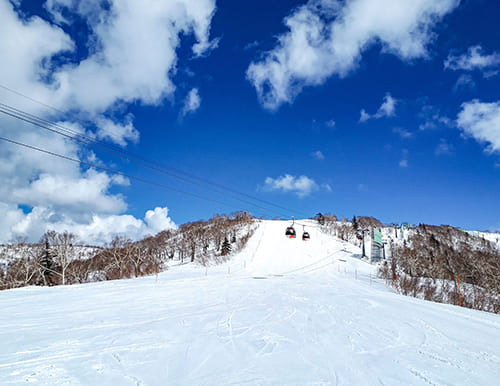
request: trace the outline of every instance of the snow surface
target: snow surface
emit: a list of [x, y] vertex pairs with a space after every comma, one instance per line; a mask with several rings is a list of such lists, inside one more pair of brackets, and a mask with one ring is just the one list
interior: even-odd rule
[[297, 226], [298, 239], [287, 239], [284, 234], [287, 223], [278, 221], [263, 221], [245, 249], [224, 265], [207, 268], [190, 264], [178, 265], [159, 275], [135, 279], [56, 287], [30, 287], [0, 292], [0, 383], [4, 385], [32, 383], [56, 385], [69, 384], [103, 385], [224, 384], [343, 384], [348, 385], [407, 384], [494, 385], [500, 378], [500, 315], [424, 301], [395, 294], [374, 276], [376, 268], [359, 260], [359, 249], [322, 233], [313, 226], [307, 228], [312, 238], [308, 241], [301, 240], [302, 228]]

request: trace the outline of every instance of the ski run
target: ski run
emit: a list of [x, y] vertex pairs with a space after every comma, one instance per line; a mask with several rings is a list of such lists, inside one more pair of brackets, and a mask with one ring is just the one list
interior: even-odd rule
[[500, 378], [500, 315], [493, 314], [401, 296], [376, 277], [376, 266], [361, 261], [359, 248], [322, 233], [310, 220], [302, 220], [311, 236], [310, 240], [302, 241], [302, 227], [296, 225], [297, 239], [285, 238], [285, 230], [289, 223], [282, 221], [262, 221], [245, 248], [224, 265], [205, 267], [193, 264], [174, 265], [160, 275], [134, 279], [55, 287], [28, 287], [0, 292], [0, 385], [36, 384], [45, 385], [212, 385], [238, 384], [261, 385], [289, 384], [296, 385], [497, 385]]

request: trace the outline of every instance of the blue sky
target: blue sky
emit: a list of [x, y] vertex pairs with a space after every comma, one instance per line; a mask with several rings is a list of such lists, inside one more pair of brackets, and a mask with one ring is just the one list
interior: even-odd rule
[[68, 229], [89, 241], [105, 242], [115, 233], [126, 233], [135, 239], [168, 227], [242, 209], [259, 216], [312, 216], [318, 212], [334, 213], [340, 216], [371, 215], [385, 222], [445, 224], [480, 230], [500, 228], [500, 33], [497, 26], [500, 4], [491, 0], [442, 0], [260, 1], [244, 2], [204, 0], [150, 3], [55, 0], [45, 2], [0, 0], [1, 41], [0, 102], [182, 171], [245, 194], [241, 200], [257, 202], [258, 207], [230, 198], [236, 193], [226, 190], [223, 197], [204, 187], [197, 186], [57, 136], [1, 113], [1, 136], [204, 197], [217, 202], [203, 200], [107, 173], [96, 171], [1, 141], [2, 164], [3, 181], [0, 225], [3, 243], [21, 235], [36, 240], [46, 229]]

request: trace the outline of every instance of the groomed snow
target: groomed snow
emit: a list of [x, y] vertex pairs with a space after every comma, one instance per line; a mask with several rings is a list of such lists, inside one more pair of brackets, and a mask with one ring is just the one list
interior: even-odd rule
[[375, 268], [359, 260], [359, 249], [323, 234], [315, 227], [307, 227], [312, 239], [301, 241], [302, 227], [296, 226], [298, 239], [287, 239], [284, 234], [287, 223], [278, 221], [263, 221], [244, 250], [225, 265], [206, 268], [190, 264], [175, 266], [156, 277], [49, 288], [32, 287], [0, 292], [0, 383], [6, 385], [32, 383], [56, 385], [69, 384], [73, 385], [256, 384], [290, 384], [399, 385], [406, 384], [493, 385], [500, 379], [500, 316], [453, 306], [427, 302], [395, 294], [374, 276]]

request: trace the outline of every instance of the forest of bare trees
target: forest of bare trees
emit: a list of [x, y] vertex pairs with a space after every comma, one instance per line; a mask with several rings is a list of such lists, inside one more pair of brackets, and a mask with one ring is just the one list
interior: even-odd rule
[[[402, 245], [393, 247], [392, 259], [381, 266], [380, 273], [389, 283], [405, 294], [413, 296], [420, 296], [428, 300], [462, 305], [467, 307], [500, 313], [500, 252], [496, 244], [477, 236], [472, 235], [451, 226], [440, 226], [420, 225]], [[460, 295], [458, 284], [460, 276]]]
[[[150, 275], [166, 270], [170, 261], [208, 265], [222, 263], [244, 247], [256, 228], [256, 219], [245, 212], [239, 212], [229, 215], [217, 215], [207, 221], [197, 221], [184, 224], [177, 229], [169, 229], [135, 242], [123, 236], [117, 236], [104, 247], [83, 246], [72, 233], [47, 231], [38, 243], [31, 244], [21, 241], [0, 247], [0, 290], [31, 285], [46, 286], [93, 282]], [[434, 301], [461, 305], [472, 308], [500, 313], [500, 250], [496, 244], [453, 227], [421, 225], [411, 231], [408, 239], [392, 245], [390, 260], [382, 262], [379, 273], [387, 282], [401, 293]], [[335, 215], [327, 214], [317, 218], [322, 223], [321, 231], [359, 245], [359, 229], [383, 226], [379, 220], [371, 217], [354, 217], [351, 222], [344, 218], [339, 221]]]
[[[481, 237], [450, 226], [440, 226], [420, 225], [412, 229], [407, 240], [390, 240], [392, 256], [379, 267], [379, 275], [385, 279], [388, 285], [392, 286], [400, 293], [432, 301], [457, 305], [491, 312], [500, 313], [500, 249], [496, 244]], [[316, 217], [322, 225], [323, 232], [359, 246], [359, 233], [361, 229], [384, 228], [380, 221], [372, 217], [356, 216], [350, 221], [344, 218], [338, 219], [336, 215], [327, 214]], [[399, 228], [393, 224], [384, 227]]]
[[230, 215], [217, 215], [207, 221], [198, 221], [185, 224], [174, 230], [165, 230], [154, 236], [150, 236], [135, 242], [123, 236], [117, 236], [107, 245], [103, 247], [82, 246], [76, 236], [67, 232], [58, 233], [54, 231], [45, 232], [39, 243], [29, 244], [22, 241], [0, 247], [0, 278], [0, 289], [16, 288], [31, 285], [46, 286], [70, 284], [135, 277], [157, 273], [168, 268], [168, 261], [194, 262], [204, 265], [216, 264], [229, 260], [231, 252], [237, 252], [243, 248], [255, 229], [255, 219], [245, 212], [238, 212]]
[[383, 224], [377, 219], [373, 217], [363, 216], [354, 217], [350, 222], [344, 216], [339, 221], [336, 215], [332, 214], [326, 214], [321, 217], [322, 228], [320, 229], [325, 233], [339, 238], [342, 240], [350, 242], [357, 245], [359, 237], [359, 231], [363, 229], [370, 229], [374, 227], [381, 229]]

